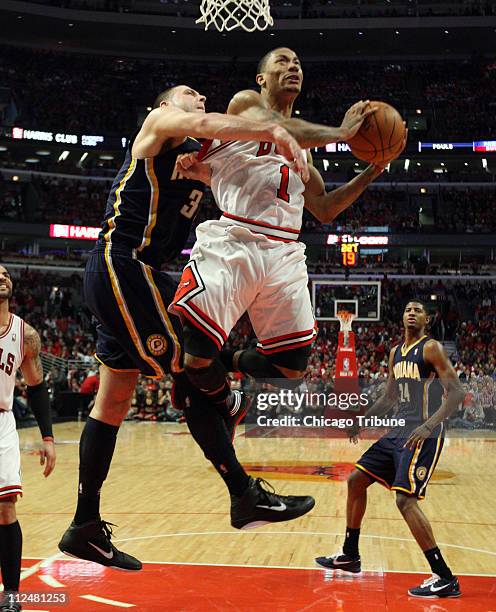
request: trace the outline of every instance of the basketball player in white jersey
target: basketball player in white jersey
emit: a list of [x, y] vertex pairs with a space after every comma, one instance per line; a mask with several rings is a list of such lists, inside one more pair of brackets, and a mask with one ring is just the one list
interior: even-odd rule
[[[183, 319], [185, 346], [185, 369], [192, 384], [208, 395], [221, 411], [233, 411], [242, 419], [243, 413], [226, 380], [226, 371], [240, 371], [260, 379], [270, 380], [275, 384], [293, 388], [301, 384], [316, 329], [309, 293], [304, 244], [298, 242], [304, 206], [323, 223], [328, 223], [354, 202], [372, 180], [381, 174], [385, 167], [371, 166], [347, 184], [330, 193], [326, 193], [323, 179], [312, 165], [307, 185], [288, 165], [270, 142], [206, 141], [197, 159], [194, 155], [185, 156], [181, 164], [186, 176], [199, 178], [210, 184], [218, 206], [223, 212], [222, 218], [201, 223], [197, 229], [197, 239], [170, 309]], [[268, 53], [259, 63], [257, 81], [262, 91], [242, 91], [235, 95], [228, 106], [228, 114], [258, 120], [276, 121], [295, 137], [302, 148], [319, 147], [331, 142], [346, 141], [355, 135], [365, 118], [376, 111], [366, 100], [356, 103], [347, 112], [339, 129], [291, 118], [293, 104], [301, 89], [303, 75], [299, 59], [295, 52], [286, 48], [278, 48]], [[258, 341], [257, 349], [220, 352], [232, 328], [247, 310]], [[249, 498], [256, 498], [257, 491], [249, 489], [238, 499], [232, 499], [232, 506], [250, 506]], [[256, 516], [256, 503], [252, 507]]]
[[4, 266], [0, 265], [0, 562], [4, 592], [0, 605], [0, 610], [4, 612], [15, 612], [21, 609], [17, 595], [19, 588], [22, 550], [22, 532], [17, 518], [15, 505], [18, 495], [22, 494], [19, 441], [12, 409], [16, 376], [16, 372], [20, 368], [27, 386], [29, 404], [39, 426], [43, 440], [43, 444], [40, 454], [40, 463], [44, 468], [43, 476], [48, 477], [54, 469], [56, 459], [50, 414], [48, 393], [43, 377], [43, 372], [39, 354], [41, 345], [38, 333], [20, 318], [9, 311], [9, 301], [12, 295], [13, 284], [10, 275]]

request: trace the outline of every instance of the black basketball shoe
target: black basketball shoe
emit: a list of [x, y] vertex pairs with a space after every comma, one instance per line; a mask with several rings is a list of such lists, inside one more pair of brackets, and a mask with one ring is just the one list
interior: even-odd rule
[[319, 557], [314, 560], [319, 565], [327, 569], [340, 570], [353, 573], [361, 573], [361, 562], [360, 557], [353, 558], [343, 553], [336, 553], [328, 557]]
[[[248, 487], [242, 496], [231, 495], [231, 525], [238, 529], [246, 529], [255, 528], [270, 523], [286, 521], [300, 517], [310, 511], [315, 506], [315, 499], [310, 496], [284, 496], [276, 494], [272, 486], [261, 478], [255, 479], [251, 478]], [[270, 489], [264, 488], [262, 484]]]
[[58, 547], [62, 552], [70, 556], [94, 562], [109, 567], [126, 570], [138, 570], [142, 569], [142, 563], [134, 557], [117, 549], [111, 542], [112, 531], [111, 527], [115, 525], [102, 520], [97, 520], [84, 523], [79, 526], [72, 522], [70, 526], [63, 535]]
[[10, 591], [11, 592], [5, 592], [2, 597], [0, 603], [0, 612], [18, 612], [22, 610], [21, 604], [16, 601], [16, 597], [17, 597], [19, 593]]
[[442, 578], [436, 574], [433, 574], [430, 578], [426, 579], [420, 586], [408, 590], [408, 594], [414, 597], [430, 599], [439, 598], [451, 598], [460, 597], [461, 593], [459, 583], [457, 577], [453, 577], [451, 580]]
[[234, 439], [237, 427], [246, 415], [251, 404], [250, 400], [246, 394], [237, 390], [232, 390], [233, 402], [228, 415], [223, 418], [232, 442]]

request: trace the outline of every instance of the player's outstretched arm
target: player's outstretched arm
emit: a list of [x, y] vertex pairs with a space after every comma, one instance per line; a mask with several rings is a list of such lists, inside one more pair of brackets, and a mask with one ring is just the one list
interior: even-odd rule
[[289, 161], [305, 182], [308, 180], [308, 170], [306, 157], [295, 139], [282, 127], [276, 122], [271, 120], [259, 121], [218, 113], [196, 113], [186, 112], [177, 108], [160, 107], [151, 111], [145, 120], [134, 142], [132, 153], [134, 157], [141, 159], [157, 155], [167, 140], [191, 137], [210, 139], [271, 142], [276, 144], [280, 153]]
[[28, 402], [37, 422], [43, 439], [43, 447], [40, 453], [40, 465], [44, 466], [44, 477], [49, 476], [55, 467], [56, 458], [53, 435], [48, 392], [43, 375], [43, 370], [40, 358], [41, 342], [37, 331], [29, 325], [25, 323], [24, 334], [24, 358], [20, 368], [27, 386]]
[[380, 166], [369, 165], [365, 170], [350, 181], [334, 190], [327, 192], [325, 188], [325, 184], [322, 177], [311, 163], [309, 169], [310, 178], [305, 187], [304, 195], [305, 207], [322, 223], [329, 223], [356, 201], [359, 196], [363, 193], [369, 184], [383, 172], [384, 168]]
[[318, 147], [330, 143], [349, 140], [354, 136], [365, 119], [376, 111], [378, 107], [371, 107], [369, 101], [360, 101], [351, 106], [346, 113], [340, 127], [332, 127], [314, 123], [299, 119], [285, 117], [280, 113], [271, 109], [266, 106], [261, 94], [252, 90], [245, 90], [236, 94], [231, 101], [228, 108], [228, 114], [240, 116], [259, 121], [274, 121], [286, 129], [297, 140], [301, 147], [305, 148]]

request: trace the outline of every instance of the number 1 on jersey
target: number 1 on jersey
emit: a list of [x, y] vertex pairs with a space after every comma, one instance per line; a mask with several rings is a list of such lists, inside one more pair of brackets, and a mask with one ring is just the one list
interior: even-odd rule
[[284, 164], [280, 166], [281, 179], [279, 187], [277, 191], [277, 197], [282, 200], [289, 203], [290, 199], [290, 196], [288, 192], [289, 174], [289, 170], [290, 170], [288, 166]]

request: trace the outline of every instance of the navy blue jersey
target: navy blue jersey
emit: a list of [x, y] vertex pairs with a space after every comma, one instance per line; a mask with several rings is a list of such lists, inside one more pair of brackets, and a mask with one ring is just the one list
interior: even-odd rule
[[129, 143], [124, 162], [113, 183], [107, 203], [105, 215], [98, 241], [98, 246], [115, 245], [121, 249], [128, 249], [137, 259], [159, 270], [162, 264], [175, 258], [183, 249], [188, 239], [192, 222], [198, 211], [206, 186], [201, 182], [183, 178], [175, 167], [178, 155], [199, 150], [201, 146], [196, 140], [189, 138], [179, 146], [153, 157], [140, 160], [133, 158], [131, 152], [135, 135]]
[[403, 418], [409, 423], [426, 421], [439, 407], [442, 400], [443, 388], [432, 365], [425, 361], [423, 356], [424, 344], [431, 339], [426, 335], [408, 347], [401, 345], [396, 347], [394, 354], [393, 367], [395, 379], [398, 384], [399, 398], [398, 403], [400, 408], [395, 416], [399, 418]]

